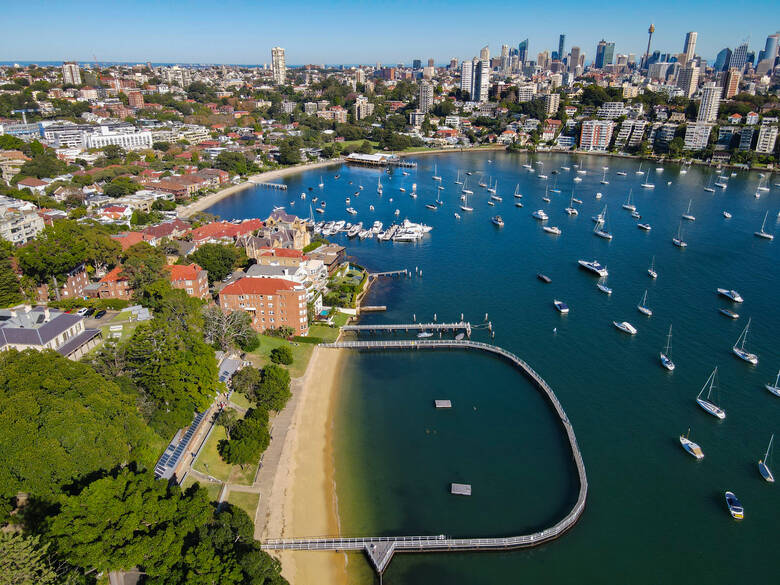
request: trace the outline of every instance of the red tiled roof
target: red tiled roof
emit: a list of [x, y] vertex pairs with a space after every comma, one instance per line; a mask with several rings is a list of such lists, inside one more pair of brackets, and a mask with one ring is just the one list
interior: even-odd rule
[[280, 291], [287, 290], [293, 290], [298, 284], [292, 281], [278, 278], [257, 278], [245, 277], [237, 281], [226, 286], [219, 295], [263, 294], [276, 294]]
[[47, 183], [36, 178], [32, 177], [28, 177], [19, 181], [18, 185], [29, 187], [37, 187], [46, 186]]
[[199, 241], [211, 239], [230, 238], [235, 238], [245, 234], [250, 233], [263, 227], [263, 222], [259, 219], [250, 219], [237, 224], [226, 222], [213, 222], [192, 230], [192, 235], [193, 241]]
[[99, 282], [103, 283], [106, 282], [115, 282], [123, 280], [127, 280], [126, 276], [122, 275], [122, 266], [118, 265], [102, 278]]
[[283, 248], [259, 247], [260, 255], [265, 256], [283, 257], [292, 258], [303, 258], [303, 253], [299, 250]]
[[171, 281], [188, 280], [197, 280], [199, 274], [204, 270], [197, 264], [193, 264], [189, 265], [168, 265], [163, 268], [169, 271]]
[[136, 244], [144, 241], [144, 234], [140, 232], [123, 232], [123, 233], [112, 235], [111, 237], [119, 242], [121, 246], [123, 251]]

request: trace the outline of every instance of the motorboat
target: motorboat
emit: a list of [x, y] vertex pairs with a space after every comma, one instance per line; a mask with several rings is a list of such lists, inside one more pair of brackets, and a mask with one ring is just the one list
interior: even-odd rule
[[732, 218], [732, 214], [729, 212], [725, 210], [722, 213], [724, 218], [729, 219], [731, 219]]
[[548, 283], [552, 282], [551, 281], [550, 277], [542, 273], [537, 273], [537, 278], [543, 282]]
[[651, 183], [647, 182], [643, 183], [640, 186], [645, 189], [654, 189], [655, 187], [655, 185]]
[[626, 321], [620, 322], [613, 321], [613, 325], [618, 329], [628, 334], [633, 335], [637, 334], [637, 329], [633, 325]]
[[608, 272], [606, 267], [601, 265], [597, 260], [589, 261], [584, 260], [580, 259], [582, 260], [578, 260], [578, 264], [583, 268], [598, 275], [600, 277], [608, 277]]
[[550, 233], [554, 235], [561, 235], [562, 231], [556, 226], [543, 226], [543, 230], [548, 233]]
[[638, 228], [643, 230], [646, 231], [651, 231], [652, 227], [651, 228], [650, 224], [644, 223], [638, 223], [637, 226]]
[[568, 314], [570, 309], [569, 310], [569, 306], [564, 302], [556, 299], [553, 302], [553, 303], [556, 309], [562, 314]]
[[433, 336], [434, 334], [431, 332], [427, 331], [423, 331], [417, 334], [417, 338], [429, 338]]
[[515, 204], [516, 207], [521, 208], [523, 207], [523, 203], [519, 201], [516, 201]]
[[436, 210], [439, 208], [435, 205], [431, 204], [425, 204], [425, 207], [431, 210]]
[[503, 227], [504, 226], [504, 222], [501, 216], [497, 215], [491, 218], [491, 222], [495, 225], [499, 227]]
[[537, 219], [541, 221], [545, 221], [549, 219], [547, 215], [544, 211], [540, 209], [533, 212], [532, 215], [535, 219]]
[[347, 213], [351, 214], [352, 215], [356, 215], [358, 211], [351, 207], [347, 207], [349, 208], [346, 208]]
[[741, 503], [732, 491], [725, 491], [725, 497], [728, 509], [731, 515], [734, 519], [741, 520], [744, 518], [744, 509]]
[[641, 215], [636, 211], [632, 211], [631, 214], [630, 214], [632, 218], [637, 219], [641, 219]]
[[723, 296], [736, 303], [742, 303], [745, 301], [737, 291], [722, 288], [718, 288], [717, 291], [719, 295]]
[[739, 318], [739, 314], [735, 312], [725, 308], [720, 308], [719, 311], [722, 314], [732, 319], [737, 319]]
[[[713, 391], [716, 387], [716, 381], [718, 368], [716, 366], [697, 396], [696, 401], [699, 406], [708, 413], [722, 420], [725, 419], [726, 415], [725, 411], [714, 403], [711, 396]], [[701, 396], [707, 390], [706, 398]]]
[[612, 292], [612, 288], [608, 287], [605, 283], [601, 282], [597, 283], [597, 288], [602, 292], [608, 295], [611, 295], [613, 291]]

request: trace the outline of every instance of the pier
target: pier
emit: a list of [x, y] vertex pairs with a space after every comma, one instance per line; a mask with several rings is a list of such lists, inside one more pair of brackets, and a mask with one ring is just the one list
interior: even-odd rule
[[407, 161], [395, 155], [391, 155], [380, 153], [370, 154], [352, 153], [345, 158], [345, 162], [348, 164], [371, 167], [384, 167], [417, 168], [417, 163]]
[[288, 188], [289, 187], [285, 184], [273, 183], [261, 182], [263, 183], [257, 183], [257, 185], [263, 187], [267, 189], [280, 190], [287, 190]]
[[343, 341], [324, 345], [320, 347], [363, 350], [450, 349], [468, 349], [488, 352], [508, 361], [521, 371], [545, 396], [555, 411], [566, 434], [578, 475], [579, 489], [577, 500], [571, 510], [553, 526], [530, 534], [495, 538], [450, 538], [445, 535], [351, 538], [301, 538], [268, 540], [261, 543], [262, 548], [268, 550], [326, 550], [333, 551], [364, 550], [376, 571], [381, 575], [390, 563], [395, 552], [499, 551], [533, 547], [555, 540], [574, 526], [584, 511], [588, 492], [588, 482], [584, 463], [572, 425], [559, 401], [546, 381], [525, 362], [512, 353], [497, 346], [468, 340], [394, 340], [390, 341]]
[[402, 270], [388, 271], [380, 272], [368, 273], [368, 277], [373, 279], [377, 279], [381, 277], [397, 277], [395, 276], [411, 277], [411, 271], [407, 269], [400, 269]]
[[464, 331], [469, 338], [472, 331], [472, 325], [468, 322], [461, 321], [453, 323], [417, 323], [395, 324], [367, 325], [346, 325], [342, 327], [342, 331], [378, 333], [384, 332], [388, 333], [418, 331], [436, 331], [440, 332], [457, 331]]

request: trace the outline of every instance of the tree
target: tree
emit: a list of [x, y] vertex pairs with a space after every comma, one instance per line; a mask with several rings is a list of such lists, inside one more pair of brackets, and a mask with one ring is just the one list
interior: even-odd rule
[[40, 544], [40, 536], [25, 537], [20, 534], [7, 533], [0, 531], [0, 585], [45, 585], [57, 582], [57, 575], [50, 565], [47, 554], [49, 543]]
[[222, 152], [217, 157], [215, 161], [215, 167], [219, 169], [227, 171], [231, 173], [243, 175], [247, 174], [249, 167], [246, 157], [242, 153], [236, 152]]
[[195, 252], [190, 255], [189, 259], [208, 271], [208, 279], [210, 284], [216, 281], [222, 280], [232, 273], [233, 269], [237, 267], [246, 261], [246, 256], [242, 251], [234, 246], [211, 243], [207, 243], [198, 248]]
[[110, 144], [102, 148], [104, 156], [110, 164], [120, 164], [122, 163], [126, 153], [125, 149], [118, 145]]
[[131, 288], [138, 290], [154, 282], [162, 277], [162, 270], [166, 263], [165, 255], [162, 251], [146, 242], [139, 242], [126, 250], [122, 269], [122, 273], [128, 277]]
[[156, 480], [151, 472], [139, 472], [123, 469], [114, 477], [108, 477], [92, 482], [80, 494], [63, 498], [61, 512], [53, 519], [49, 532], [60, 553], [72, 563], [88, 571], [93, 570], [101, 571], [124, 570], [139, 567], [149, 575], [163, 575], [179, 560], [182, 547], [187, 535], [208, 522], [212, 515], [206, 491], [196, 486], [182, 493], [179, 486]]
[[235, 410], [231, 408], [224, 408], [215, 415], [215, 424], [224, 428], [228, 439], [228, 441], [231, 437], [231, 432], [240, 419], [239, 419]]
[[44, 497], [56, 494], [60, 487], [102, 470], [108, 470], [131, 459], [150, 465], [155, 459], [159, 442], [137, 413], [133, 399], [122, 392], [114, 383], [99, 376], [89, 366], [69, 360], [53, 351], [10, 351], [0, 355], [0, 495], [10, 497], [23, 490]]
[[231, 382], [232, 389], [250, 399], [254, 399], [256, 390], [259, 386], [262, 380], [262, 375], [260, 370], [251, 366], [247, 366], [237, 371], [233, 376]]
[[270, 353], [270, 357], [271, 361], [275, 364], [279, 364], [290, 365], [293, 363], [293, 356], [292, 351], [290, 347], [285, 345], [273, 349]]
[[241, 311], [234, 311], [226, 310], [216, 306], [209, 306], [204, 309], [204, 336], [207, 343], [213, 345], [222, 351], [226, 351], [234, 347], [244, 345], [255, 337], [256, 333], [252, 327], [251, 318], [248, 313]]
[[268, 411], [260, 408], [249, 409], [243, 420], [237, 422], [232, 431], [230, 440], [221, 440], [218, 447], [221, 457], [228, 463], [233, 464], [244, 465], [257, 462], [270, 442]]
[[292, 140], [286, 140], [281, 143], [279, 149], [279, 163], [286, 165], [293, 165], [301, 162], [299, 147]]
[[12, 261], [13, 247], [11, 243], [4, 240], [0, 241], [0, 307], [7, 307], [17, 304], [23, 300], [18, 277], [13, 267]]
[[278, 365], [273, 364], [269, 364], [262, 369], [261, 381], [255, 390], [255, 401], [258, 407], [268, 410], [281, 411], [291, 396], [290, 387], [290, 375], [288, 370]]

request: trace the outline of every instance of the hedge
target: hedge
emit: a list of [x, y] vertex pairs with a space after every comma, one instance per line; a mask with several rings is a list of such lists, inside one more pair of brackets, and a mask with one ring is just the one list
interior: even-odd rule
[[59, 301], [52, 301], [48, 302], [48, 306], [54, 308], [59, 308], [65, 310], [70, 310], [83, 307], [95, 308], [97, 310], [121, 310], [129, 306], [130, 301], [122, 299], [76, 299], [72, 298]]
[[294, 336], [292, 339], [293, 341], [301, 343], [318, 344], [322, 343], [326, 341], [325, 339], [319, 337], [309, 336]]

